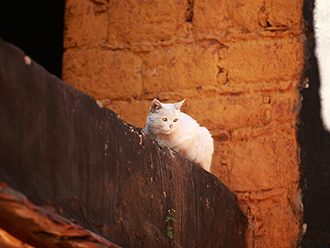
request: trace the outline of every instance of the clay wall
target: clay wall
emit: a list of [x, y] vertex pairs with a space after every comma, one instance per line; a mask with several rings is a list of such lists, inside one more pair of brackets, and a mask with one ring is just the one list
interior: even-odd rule
[[303, 211], [298, 187], [299, 171], [298, 148], [296, 134], [297, 117], [301, 101], [298, 89], [304, 69], [304, 46], [305, 38], [302, 28], [302, 0], [289, 1], [279, 0], [225, 0], [149, 1], [115, 0], [109, 2], [105, 0], [68, 0], [66, 4], [62, 79], [76, 88], [92, 96], [117, 113], [127, 122], [139, 127], [144, 127], [151, 100], [157, 98], [165, 102], [186, 101], [182, 109], [211, 131], [215, 142], [215, 150], [211, 171], [237, 195], [239, 205], [249, 218], [249, 225], [246, 236], [247, 247], [294, 247], [301, 232], [300, 218]]

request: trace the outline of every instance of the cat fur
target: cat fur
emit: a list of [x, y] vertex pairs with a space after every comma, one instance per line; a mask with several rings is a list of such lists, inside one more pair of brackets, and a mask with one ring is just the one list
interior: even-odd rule
[[171, 104], [169, 103], [165, 104], [156, 99], [154, 99], [151, 104], [146, 126], [145, 130], [150, 136], [163, 145], [173, 149], [185, 157], [203, 167], [206, 171], [210, 172], [213, 151], [214, 151], [213, 139], [210, 133], [206, 127], [200, 127], [196, 121], [188, 115], [180, 111], [180, 109], [185, 100], [180, 102]]

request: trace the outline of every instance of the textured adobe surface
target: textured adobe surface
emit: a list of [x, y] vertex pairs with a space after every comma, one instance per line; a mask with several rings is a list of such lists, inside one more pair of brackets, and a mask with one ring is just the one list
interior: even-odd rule
[[[0, 178], [13, 188], [23, 193], [36, 204], [49, 208], [70, 219], [74, 219], [78, 224], [105, 237], [115, 244], [125, 247], [234, 247], [243, 247], [247, 219], [238, 206], [235, 195], [217, 178], [173, 151], [154, 142], [142, 129], [129, 125], [101, 103], [78, 91], [47, 72], [15, 47], [0, 40], [0, 120], [0, 163]], [[166, 218], [169, 209], [175, 209], [176, 222], [172, 223], [174, 239], [170, 240], [166, 234]], [[0, 228], [6, 219], [0, 213]]]
[[[131, 1], [93, 1], [83, 0], [94, 14], [77, 23], [73, 32], [68, 31], [64, 39], [64, 45], [71, 39], [79, 40], [84, 38], [84, 32], [79, 32], [79, 26], [82, 30], [85, 23], [99, 23], [95, 37], [89, 44], [67, 46], [63, 58], [63, 80], [98, 99], [128, 122], [139, 127], [144, 128], [151, 100], [156, 97], [165, 102], [172, 102], [187, 99], [182, 109], [211, 131], [215, 141], [215, 150], [211, 171], [227, 185], [238, 196], [240, 208], [249, 216], [249, 227], [246, 236], [247, 247], [289, 247], [296, 242], [300, 234], [302, 208], [300, 191], [298, 190], [299, 172], [298, 148], [296, 134], [297, 115], [302, 101], [298, 89], [304, 69], [304, 50], [305, 36], [303, 32], [302, 13], [303, 1], [247, 0], [243, 1], [207, 0], [185, 1], [185, 7], [175, 1], [170, 5], [166, 2], [159, 1], [142, 1], [132, 7]], [[119, 66], [110, 66], [117, 61], [102, 64], [95, 68], [93, 59], [86, 61], [85, 57], [91, 52], [105, 58], [110, 54], [126, 56], [118, 62]], [[67, 16], [65, 21], [69, 27], [74, 19], [80, 17], [86, 12], [77, 9], [79, 14]], [[66, 13], [71, 13], [77, 4], [78, 0], [68, 0], [66, 4]], [[133, 81], [137, 91], [129, 93]], [[126, 3], [128, 11], [119, 11]], [[107, 89], [99, 90], [103, 85], [110, 85]], [[126, 80], [127, 90], [121, 85]], [[113, 84], [110, 75], [118, 82]], [[151, 2], [155, 5], [150, 7]]]

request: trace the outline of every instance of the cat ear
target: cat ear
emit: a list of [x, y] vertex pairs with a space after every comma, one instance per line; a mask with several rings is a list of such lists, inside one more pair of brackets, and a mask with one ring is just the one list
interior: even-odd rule
[[174, 108], [177, 110], [181, 110], [180, 109], [182, 105], [185, 101], [185, 99], [182, 101], [174, 104]]
[[159, 109], [162, 108], [161, 102], [159, 100], [155, 99], [154, 99], [151, 104], [151, 106], [150, 111], [154, 111]]

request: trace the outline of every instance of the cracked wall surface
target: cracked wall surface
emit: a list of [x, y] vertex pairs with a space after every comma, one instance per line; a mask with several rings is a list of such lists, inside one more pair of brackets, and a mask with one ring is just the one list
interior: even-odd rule
[[117, 113], [126, 121], [139, 127], [144, 128], [151, 100], [157, 98], [165, 102], [173, 102], [186, 99], [183, 110], [209, 129], [215, 141], [215, 149], [211, 171], [237, 195], [240, 207], [249, 216], [249, 226], [246, 237], [247, 247], [290, 247], [295, 244], [300, 234], [300, 217], [302, 213], [301, 197], [298, 189], [299, 173], [298, 148], [296, 134], [297, 117], [301, 100], [298, 89], [304, 70], [304, 50], [305, 36], [303, 30], [302, 13], [303, 1], [245, 0], [226, 1], [222, 0], [148, 1], [117, 0], [113, 1], [99, 0], [89, 1], [68, 0], [66, 4], [64, 42], [65, 52], [63, 56], [63, 80], [95, 98]]

